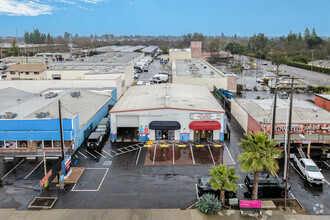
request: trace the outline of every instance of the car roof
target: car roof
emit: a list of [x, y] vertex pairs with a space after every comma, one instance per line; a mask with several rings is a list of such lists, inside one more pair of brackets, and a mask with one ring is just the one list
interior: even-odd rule
[[304, 158], [302, 159], [306, 165], [315, 166], [316, 166], [315, 162], [311, 159]]
[[89, 139], [96, 139], [103, 134], [100, 132], [92, 132], [88, 138]]

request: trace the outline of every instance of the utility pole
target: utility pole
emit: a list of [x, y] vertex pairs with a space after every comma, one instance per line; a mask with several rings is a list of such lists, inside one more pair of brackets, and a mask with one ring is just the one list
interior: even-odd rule
[[61, 102], [62, 101], [58, 100], [59, 110], [59, 114], [60, 128], [61, 144], [61, 150], [62, 156], [62, 160], [64, 160], [65, 156], [64, 142], [63, 133], [62, 117], [61, 114]]
[[287, 204], [287, 189], [288, 185], [289, 171], [288, 167], [289, 167], [290, 149], [290, 137], [291, 133], [292, 117], [293, 99], [293, 89], [294, 79], [295, 79], [292, 75], [291, 80], [290, 102], [289, 117], [288, 126], [286, 130], [287, 134], [287, 155], [285, 163], [287, 168], [285, 172], [286, 172], [285, 185], [285, 193], [284, 204], [284, 208], [286, 208]]
[[271, 129], [271, 134], [270, 138], [273, 139], [274, 139], [275, 135], [275, 126], [276, 122], [275, 124], [276, 113], [277, 97], [277, 91], [278, 75], [278, 70], [279, 66], [277, 64], [277, 70], [275, 80], [275, 88], [274, 93], [273, 110], [272, 120]]

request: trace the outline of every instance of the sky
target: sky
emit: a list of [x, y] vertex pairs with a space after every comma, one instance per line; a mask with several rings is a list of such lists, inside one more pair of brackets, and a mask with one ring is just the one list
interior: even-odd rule
[[255, 33], [263, 33], [268, 36], [280, 36], [287, 35], [291, 30], [296, 33], [303, 32], [308, 27], [311, 31], [314, 27], [319, 36], [330, 36], [330, 0], [224, 0], [0, 0], [0, 36], [17, 36], [23, 36], [25, 31], [31, 32], [36, 28], [42, 33], [49, 33], [54, 36], [61, 35], [65, 32], [84, 36], [108, 34], [121, 35], [172, 35], [179, 36], [184, 34], [198, 32], [207, 35], [219, 35], [223, 32], [227, 37], [236, 34], [240, 36], [251, 36]]

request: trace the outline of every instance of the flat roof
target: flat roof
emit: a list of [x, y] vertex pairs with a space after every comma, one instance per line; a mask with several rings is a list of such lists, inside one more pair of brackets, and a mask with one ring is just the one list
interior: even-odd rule
[[329, 101], [330, 101], [330, 94], [315, 94], [315, 95], [325, 99]]
[[174, 48], [176, 49], [169, 49], [169, 51], [175, 51], [173, 52], [177, 51], [181, 51], [183, 52], [187, 51], [191, 51], [191, 49], [189, 48], [182, 49], [178, 49]]
[[194, 59], [190, 60], [174, 60], [172, 66], [174, 70], [174, 75], [175, 77], [186, 78], [224, 78], [226, 74], [224, 74], [206, 62], [200, 59]]
[[40, 72], [45, 70], [49, 66], [46, 64], [16, 64], [12, 65], [5, 70], [6, 72], [13, 71], [26, 72], [24, 71], [31, 72]]
[[[294, 99], [293, 102], [292, 123], [330, 123], [330, 113], [326, 110], [319, 107], [315, 105], [310, 102], [304, 100]], [[272, 111], [273, 99], [251, 100], [253, 99], [236, 99], [240, 106], [253, 118], [260, 123], [271, 123], [272, 115]], [[276, 123], [286, 123], [287, 113], [287, 107], [289, 104], [289, 100], [277, 99], [276, 119]]]
[[1, 89], [0, 92], [0, 104], [1, 102], [0, 109], [0, 114], [6, 112], [6, 110], [18, 105], [21, 103], [31, 99], [35, 97], [36, 96], [32, 93], [10, 87], [9, 88]]
[[57, 52], [54, 53], [50, 52], [47, 52], [43, 53], [38, 53], [34, 55], [36, 56], [51, 55], [61, 55], [70, 54], [68, 53], [58, 53], [60, 52], [56, 53]]
[[147, 47], [142, 49], [142, 52], [150, 53], [158, 49], [158, 46], [149, 46]]
[[198, 111], [221, 112], [225, 112], [220, 105], [206, 87], [197, 85], [168, 84], [158, 84], [156, 85], [131, 86], [119, 100], [110, 112], [140, 111], [146, 110], [161, 109], [176, 109]]

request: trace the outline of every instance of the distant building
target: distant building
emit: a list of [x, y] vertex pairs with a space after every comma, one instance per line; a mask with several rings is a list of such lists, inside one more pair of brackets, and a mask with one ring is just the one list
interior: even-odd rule
[[201, 58], [202, 54], [202, 42], [200, 41], [192, 41], [191, 44], [191, 57], [194, 58]]
[[6, 57], [3, 59], [5, 63], [9, 63], [24, 64], [45, 64], [49, 63], [50, 60], [48, 58], [31, 56], [19, 56], [17, 57]]
[[185, 49], [170, 49], [169, 52], [169, 62], [171, 65], [172, 61], [177, 60], [186, 60], [184, 59], [190, 60], [192, 57], [191, 53], [191, 49], [189, 48]]
[[211, 91], [213, 91], [213, 87], [215, 86], [220, 89], [221, 88], [232, 92], [236, 91], [237, 87], [237, 76], [233, 74], [225, 74], [220, 71], [207, 62], [201, 59], [187, 59], [183, 60], [179, 59], [172, 62], [172, 79], [174, 84], [185, 84], [200, 85], [205, 86]]
[[37, 79], [39, 80], [44, 78], [44, 72], [48, 67], [48, 65], [46, 64], [15, 64], [13, 65], [12, 65], [5, 70], [6, 75], [7, 73], [6, 79], [10, 80], [25, 79]]
[[46, 59], [46, 58], [50, 60], [51, 61], [63, 61], [71, 58], [71, 54], [69, 53], [38, 53], [34, 56], [37, 57], [42, 57]]
[[315, 105], [316, 105], [322, 108], [328, 110], [326, 111], [330, 111], [330, 94], [315, 94]]
[[146, 56], [151, 56], [151, 57], [155, 56], [156, 53], [158, 49], [158, 46], [149, 46], [147, 47], [146, 47], [141, 50], [144, 54]]
[[58, 108], [58, 100], [61, 100], [62, 108], [63, 132], [65, 148], [67, 152], [72, 152], [78, 148], [95, 128], [102, 118], [106, 116], [109, 110], [116, 102], [116, 89], [110, 88], [100, 89], [96, 88], [92, 89], [49, 89], [38, 95], [12, 88], [0, 90], [1, 95], [0, 99], [2, 104], [0, 107], [0, 152], [7, 156], [41, 156], [43, 151], [52, 152], [56, 155], [60, 155], [60, 128]]

